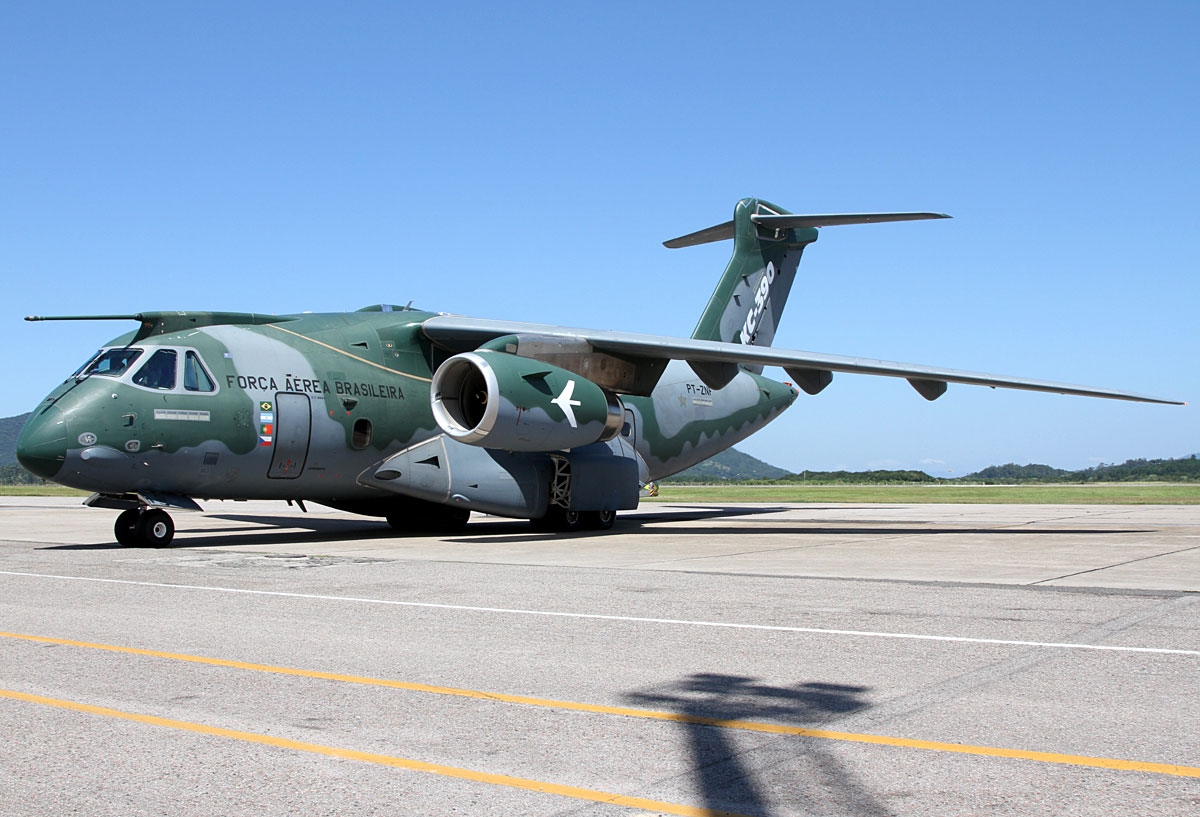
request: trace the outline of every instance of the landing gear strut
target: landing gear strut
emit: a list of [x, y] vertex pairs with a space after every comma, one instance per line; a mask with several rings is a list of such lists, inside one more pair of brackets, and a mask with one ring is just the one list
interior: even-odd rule
[[570, 461], [566, 457], [552, 455], [555, 469], [551, 479], [549, 505], [545, 515], [540, 518], [530, 520], [530, 524], [536, 532], [573, 532], [586, 529], [599, 530], [608, 530], [613, 526], [616, 516], [615, 510], [588, 511], [570, 510], [572, 478]]
[[173, 520], [165, 511], [155, 508], [139, 508], [125, 510], [118, 516], [114, 526], [114, 535], [120, 545], [127, 547], [166, 547], [170, 545], [175, 532]]

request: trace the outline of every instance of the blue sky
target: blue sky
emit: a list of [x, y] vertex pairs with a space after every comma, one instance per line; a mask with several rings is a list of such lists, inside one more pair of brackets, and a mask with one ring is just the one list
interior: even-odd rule
[[932, 209], [953, 214], [953, 221], [828, 228], [807, 252], [775, 345], [1129, 389], [1191, 401], [1182, 409], [957, 386], [931, 405], [900, 380], [840, 375], [822, 395], [807, 398], [740, 448], [790, 469], [914, 467], [942, 475], [1015, 460], [1074, 468], [1135, 457], [1183, 456], [1200, 450], [1198, 116], [1200, 3], [604, 3], [439, 4], [423, 9], [397, 3], [9, 3], [0, 6], [0, 270], [4, 283], [0, 336], [10, 355], [0, 417], [26, 412], [122, 324], [26, 324], [24, 314], [128, 313], [143, 310], [342, 311], [384, 301], [481, 316], [688, 336], [731, 250], [727, 243], [671, 252], [661, 241], [728, 219], [738, 197], [761, 196], [796, 212]]

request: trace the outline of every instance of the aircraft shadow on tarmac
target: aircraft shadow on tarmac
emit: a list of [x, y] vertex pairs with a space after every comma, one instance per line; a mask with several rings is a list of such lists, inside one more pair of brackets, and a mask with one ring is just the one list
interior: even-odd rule
[[[770, 801], [763, 793], [772, 788], [757, 780], [745, 761], [758, 753], [734, 742], [737, 732], [714, 722], [729, 721], [766, 720], [814, 728], [870, 707], [864, 696], [870, 691], [867, 687], [805, 681], [791, 686], [772, 686], [750, 677], [712, 673], [697, 673], [672, 684], [626, 694], [625, 699], [632, 705], [670, 710], [687, 718], [682, 723], [699, 786], [709, 809], [770, 817]], [[872, 817], [891, 813], [842, 762], [823, 748], [822, 741], [785, 738], [789, 745], [804, 753], [813, 776], [807, 781], [793, 781], [805, 790], [804, 799], [810, 807], [816, 802], [822, 808]], [[767, 751], [776, 750], [783, 742], [774, 741]], [[836, 802], [820, 803], [829, 796]]]
[[[241, 514], [207, 514], [208, 518], [225, 520], [237, 526], [188, 531], [186, 524], [180, 529], [170, 548], [305, 544], [350, 540], [443, 539], [449, 543], [488, 545], [534, 543], [565, 538], [600, 542], [610, 533], [636, 533], [643, 536], [681, 535], [698, 536], [726, 535], [735, 531], [727, 525], [675, 527], [676, 523], [730, 519], [783, 512], [792, 508], [780, 507], [706, 506], [619, 517], [612, 531], [582, 531], [570, 533], [533, 532], [525, 521], [490, 517], [470, 522], [464, 533], [400, 532], [375, 519], [296, 515], [272, 516]], [[760, 536], [837, 535], [923, 536], [954, 535], [1048, 536], [1061, 535], [1112, 535], [1150, 532], [1142, 529], [1114, 528], [1060, 528], [966, 527], [943, 523], [935, 527], [906, 522], [861, 524], [850, 520], [823, 520], [819, 525], [800, 520], [778, 524], [754, 523], [746, 530]], [[122, 548], [114, 541], [94, 543], [48, 546], [44, 550], [90, 550]]]
[[[463, 533], [409, 532], [397, 531], [385, 523], [368, 517], [337, 517], [297, 515], [273, 516], [242, 514], [206, 514], [207, 518], [226, 520], [238, 526], [225, 528], [208, 528], [190, 534], [185, 524], [178, 529], [170, 548], [252, 545], [302, 544], [354, 539], [379, 540], [440, 537], [455, 543], [477, 544], [544, 541], [558, 537], [587, 539], [604, 536], [608, 531], [580, 531], [572, 533], [533, 532], [524, 520], [488, 517], [470, 522], [466, 532], [479, 535], [466, 537]], [[737, 516], [777, 512], [783, 508], [744, 508], [733, 506], [725, 508], [704, 508], [677, 514], [657, 514], [646, 521], [664, 522], [690, 520], [719, 516]], [[91, 550], [123, 547], [115, 542], [50, 546], [44, 550]], [[639, 528], [646, 517], [619, 518], [615, 530]]]

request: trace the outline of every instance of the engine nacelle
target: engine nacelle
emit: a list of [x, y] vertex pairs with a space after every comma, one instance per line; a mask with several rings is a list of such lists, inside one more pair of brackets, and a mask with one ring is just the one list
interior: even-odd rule
[[615, 438], [622, 429], [624, 410], [620, 400], [585, 378], [561, 368], [536, 360], [489, 349], [452, 356], [434, 372], [430, 394], [433, 416], [442, 431], [459, 442], [491, 449], [533, 452], [571, 449]]

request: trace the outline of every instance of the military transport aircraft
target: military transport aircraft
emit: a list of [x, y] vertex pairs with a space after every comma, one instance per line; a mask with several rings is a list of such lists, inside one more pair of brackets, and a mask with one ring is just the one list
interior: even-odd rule
[[[795, 215], [760, 199], [739, 200], [731, 221], [666, 242], [671, 249], [733, 238], [733, 254], [690, 339], [469, 318], [380, 304], [351, 313], [282, 315], [212, 312], [146, 312], [130, 315], [26, 318], [30, 320], [135, 320], [140, 327], [107, 343], [36, 408], [18, 438], [17, 458], [31, 472], [58, 483], [95, 492], [85, 505], [120, 510], [114, 529], [121, 545], [166, 546], [175, 534], [169, 510], [201, 510], [196, 499], [274, 499], [315, 503], [385, 519], [397, 531], [451, 530], [463, 527], [472, 511], [530, 520], [540, 531], [610, 528], [618, 511], [636, 508], [641, 486], [694, 465], [748, 437], [791, 405], [801, 390], [815, 396], [840, 372], [903, 377], [926, 399], [935, 400], [954, 382], [1163, 404], [1171, 401], [1120, 391], [771, 347], [803, 251], [826, 226], [946, 218], [936, 213]], [[777, 382], [760, 374], [766, 365], [781, 366], [794, 383]]]

